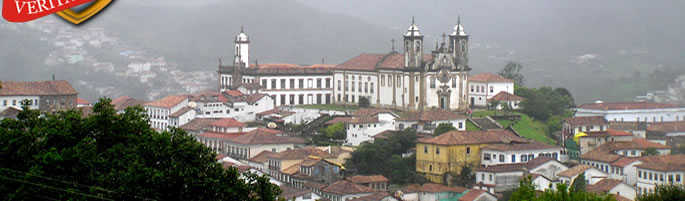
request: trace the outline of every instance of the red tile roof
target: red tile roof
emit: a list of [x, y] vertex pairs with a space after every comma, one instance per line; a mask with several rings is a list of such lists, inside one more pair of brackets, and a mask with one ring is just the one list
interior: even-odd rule
[[582, 164], [580, 164], [561, 172], [556, 175], [562, 177], [572, 177], [582, 173], [589, 169], [594, 168], [593, 166]]
[[644, 150], [648, 148], [664, 149], [668, 149], [671, 147], [664, 145], [647, 141], [646, 139], [640, 138], [633, 138], [632, 141], [615, 141], [607, 142], [603, 144], [591, 151], [582, 155], [580, 159], [586, 160], [590, 160], [602, 162], [612, 163], [622, 158], [623, 157], [615, 153], [616, 151], [620, 150], [637, 149]]
[[77, 97], [77, 101], [76, 99], [77, 104], [82, 105], [89, 105], [92, 103], [88, 101], [79, 97]]
[[122, 96], [115, 99], [111, 102], [114, 106], [117, 111], [125, 110], [126, 108], [134, 106], [141, 106], [147, 103], [148, 102], [143, 100], [139, 100], [126, 96]]
[[617, 186], [621, 184], [623, 182], [622, 181], [614, 179], [606, 179], [606, 178], [601, 180], [593, 185], [587, 185], [585, 189], [589, 192], [602, 193], [607, 193]]
[[361, 175], [357, 175], [355, 176], [347, 177], [346, 179], [356, 184], [376, 183], [388, 182], [389, 180], [385, 177], [382, 175], [371, 175], [367, 176]]
[[225, 91], [224, 93], [230, 96], [236, 97], [244, 95], [243, 93], [237, 90], [227, 90], [229, 91]]
[[440, 184], [428, 183], [422, 185], [419, 189], [420, 192], [429, 192], [433, 193], [448, 192], [454, 192], [461, 193], [467, 190], [466, 188], [458, 186], [452, 187], [445, 186]]
[[473, 201], [483, 194], [484, 193], [489, 193], [483, 190], [477, 189], [470, 189], [467, 193], [458, 199], [458, 201]]
[[676, 155], [672, 155], [654, 156], [641, 157], [640, 159], [643, 163], [635, 166], [644, 169], [660, 171], [664, 172], [667, 171], [685, 171], [685, 155], [681, 154]]
[[0, 96], [10, 96], [31, 95], [35, 95], [39, 96], [44, 95], [76, 95], [77, 91], [73, 88], [69, 82], [62, 80], [58, 80], [56, 81], [0, 81]]
[[307, 147], [296, 149], [287, 150], [282, 152], [277, 153], [270, 157], [268, 158], [283, 159], [287, 160], [296, 159], [305, 159], [311, 156], [325, 157], [328, 153], [314, 147], [309, 146], [311, 147]]
[[305, 139], [298, 137], [282, 136], [278, 135], [281, 131], [264, 128], [258, 128], [258, 129], [251, 131], [244, 135], [234, 138], [228, 140], [228, 142], [247, 145], [262, 144], [305, 144]]
[[193, 109], [189, 107], [185, 107], [169, 115], [170, 118], [177, 118], [193, 110]]
[[178, 105], [182, 103], [183, 101], [188, 99], [188, 97], [186, 96], [168, 96], [166, 97], [156, 101], [150, 102], [143, 105], [145, 106], [152, 107], [156, 107], [169, 109]]
[[[367, 53], [361, 54], [346, 61], [334, 67], [335, 69], [352, 70], [358, 70], [369, 71], [374, 70], [378, 68], [385, 69], [400, 69], [404, 67], [404, 55], [400, 53], [396, 52], [391, 52], [387, 54], [375, 54]], [[423, 54], [423, 62], [431, 60], [432, 55]]]
[[490, 130], [488, 131], [451, 131], [436, 137], [425, 139], [419, 139], [418, 142], [427, 144], [448, 145], [455, 145], [478, 144], [486, 144], [509, 143], [515, 142], [523, 143], [528, 141], [517, 136], [510, 131], [506, 130]]
[[680, 121], [676, 122], [661, 122], [649, 123], [647, 129], [649, 131], [656, 131], [666, 133], [670, 133], [685, 132], [685, 121]]
[[440, 109], [428, 109], [430, 110], [421, 111], [407, 112], [396, 120], [401, 121], [412, 121], [427, 122], [447, 120], [458, 120], [468, 118], [464, 115], [461, 115], [454, 112], [449, 111]]
[[633, 136], [632, 134], [624, 131], [621, 131], [612, 129], [608, 129], [604, 131], [586, 132], [585, 132], [587, 135], [587, 137], [598, 137], [617, 136]]
[[209, 132], [206, 132], [199, 134], [198, 137], [214, 139], [224, 140], [231, 139], [245, 134], [247, 133], [223, 133]]
[[209, 126], [211, 126], [227, 128], [246, 127], [246, 124], [242, 123], [238, 121], [233, 118], [223, 118], [221, 119], [220, 119], [210, 123]]
[[349, 200], [347, 201], [374, 201], [385, 200], [383, 199], [391, 195], [387, 192], [374, 192], [373, 194], [366, 196], [364, 196], [357, 198]]
[[374, 190], [366, 186], [358, 185], [346, 180], [340, 180], [320, 190], [323, 192], [339, 195], [355, 194], [364, 193], [370, 193], [374, 192]]
[[206, 128], [212, 122], [219, 120], [219, 118], [196, 118], [191, 121], [180, 127], [182, 129], [188, 131], [200, 131]]
[[618, 167], [624, 167], [634, 162], [639, 160], [639, 158], [635, 157], [623, 157], [618, 160], [617, 160], [611, 164], [611, 166]]
[[265, 163], [267, 160], [268, 162], [268, 157], [272, 156], [277, 153], [275, 153], [270, 151], [263, 151], [261, 152], [248, 160], [248, 161], [252, 162], [261, 163]]
[[297, 189], [292, 187], [289, 187], [285, 185], [282, 185], [278, 187], [280, 188], [282, 192], [280, 196], [286, 200], [295, 200], [295, 198], [306, 195], [307, 194], [312, 193], [312, 190], [301, 189]]
[[679, 108], [675, 105], [671, 104], [656, 103], [646, 102], [616, 102], [612, 103], [596, 103], [582, 104], [577, 106], [578, 109], [598, 110], [602, 110], [606, 111], [611, 110], [629, 110], [650, 109], [654, 109], [675, 108]]
[[487, 100], [505, 101], [522, 101], [523, 99], [522, 97], [503, 91], [501, 91], [501, 92]]
[[582, 117], [573, 117], [565, 119], [565, 123], [566, 122], [572, 126], [596, 125], [607, 125], [608, 121], [602, 116], [586, 116]]
[[514, 81], [510, 79], [505, 78], [499, 75], [491, 73], [479, 73], [481, 74], [477, 74], [469, 76], [469, 81], [472, 82], [509, 82], [513, 83]]
[[532, 160], [525, 162], [527, 163], [523, 163], [503, 164], [490, 166], [483, 168], [478, 168], [477, 172], [478, 171], [485, 172], [497, 173], [508, 172], [512, 172], [523, 171], [523, 172], [534, 169], [550, 161], [554, 161], [556, 160], [548, 157], [537, 157]]

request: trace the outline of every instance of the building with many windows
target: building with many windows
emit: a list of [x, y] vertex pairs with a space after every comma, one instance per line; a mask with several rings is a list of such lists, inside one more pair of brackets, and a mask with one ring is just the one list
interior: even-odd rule
[[683, 121], [685, 120], [685, 108], [672, 104], [668, 104], [645, 102], [622, 102], [604, 103], [600, 101], [596, 103], [578, 105], [575, 110], [576, 110], [575, 116], [602, 116], [609, 121], [649, 122], [660, 122]]
[[222, 91], [236, 89], [244, 84], [261, 84], [260, 92], [272, 97], [275, 105], [332, 104], [356, 104], [363, 98], [367, 98], [372, 106], [408, 110], [420, 110], [428, 108], [440, 108], [450, 110], [465, 110], [468, 106], [467, 95], [468, 79], [470, 68], [468, 64], [468, 37], [459, 21], [449, 35], [442, 34], [442, 43], [437, 44], [435, 49], [429, 53], [425, 53], [423, 35], [413, 20], [403, 37], [403, 52], [394, 51], [383, 54], [362, 54], [337, 65], [317, 64], [313, 65], [275, 64], [249, 64], [249, 38], [242, 30], [235, 40], [234, 62], [231, 66], [220, 64], [218, 71], [220, 79], [219, 85]]
[[0, 81], [0, 112], [1, 112], [13, 106], [13, 110], [21, 109], [22, 105], [22, 101], [27, 100], [29, 109], [37, 109], [44, 112], [49, 112], [72, 109], [77, 107], [77, 92], [67, 81], [57, 80], [50, 81]]

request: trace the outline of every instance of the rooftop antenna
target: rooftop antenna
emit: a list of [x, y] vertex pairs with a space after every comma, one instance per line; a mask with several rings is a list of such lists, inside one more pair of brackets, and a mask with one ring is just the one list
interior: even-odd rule
[[259, 63], [258, 64], [258, 59], [255, 59], [255, 68], [257, 68]]
[[52, 76], [52, 80], [55, 81], [56, 79], [55, 78], [55, 74], [53, 72]]
[[221, 56], [219, 59], [220, 66], [223, 66]]
[[241, 25], [241, 33], [244, 33], [244, 27], [245, 26]]
[[321, 64], [325, 64], [325, 59], [323, 56], [321, 59]]

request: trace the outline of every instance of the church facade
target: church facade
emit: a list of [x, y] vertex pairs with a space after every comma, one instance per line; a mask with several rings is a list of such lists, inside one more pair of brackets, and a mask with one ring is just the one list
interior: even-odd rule
[[459, 21], [449, 35], [443, 33], [441, 42], [428, 54], [424, 48], [424, 36], [413, 20], [403, 37], [403, 49], [401, 53], [395, 50], [385, 54], [375, 54], [365, 53], [337, 65], [317, 65], [305, 66], [290, 64], [249, 64], [249, 37], [241, 30], [235, 41], [235, 50], [233, 66], [220, 65], [218, 71], [220, 79], [219, 86], [222, 91], [246, 87], [259, 88], [260, 93], [268, 94], [273, 98], [276, 105], [334, 104], [358, 104], [361, 98], [367, 98], [372, 106], [382, 108], [389, 108], [405, 110], [421, 110], [436, 108], [455, 111], [469, 108], [468, 93], [469, 68], [468, 63], [468, 36]]

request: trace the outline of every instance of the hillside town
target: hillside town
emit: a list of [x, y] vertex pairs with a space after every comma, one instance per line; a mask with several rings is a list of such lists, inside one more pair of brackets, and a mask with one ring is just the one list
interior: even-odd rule
[[[250, 40], [247, 30], [241, 29], [235, 37], [233, 60], [211, 68], [215, 75], [203, 75], [180, 71], [174, 64], [108, 36], [100, 29], [89, 29], [79, 32], [53, 28], [46, 23], [35, 28], [59, 34], [53, 43], [62, 49], [45, 60], [46, 64], [87, 62], [91, 70], [108, 72], [121, 76], [134, 76], [143, 84], [159, 78], [174, 80], [187, 89], [174, 95], [158, 98], [145, 97], [141, 99], [126, 96], [112, 97], [111, 102], [117, 113], [124, 113], [128, 108], [138, 106], [144, 109], [150, 127], [160, 132], [183, 130], [216, 154], [216, 161], [224, 167], [265, 176], [282, 190], [280, 197], [291, 200], [371, 201], [424, 201], [428, 200], [491, 201], [504, 199], [520, 186], [521, 180], [530, 179], [538, 191], [544, 191], [558, 184], [582, 183], [586, 191], [602, 195], [609, 194], [617, 200], [636, 200], [640, 194], [652, 193], [659, 184], [682, 184], [685, 175], [685, 156], [681, 146], [685, 141], [685, 106], [645, 101], [631, 102], [598, 102], [578, 104], [567, 109], [571, 114], [552, 123], [560, 125], [557, 132], [536, 131], [531, 122], [538, 121], [523, 112], [528, 96], [519, 93], [517, 81], [497, 72], [472, 74], [468, 59], [469, 36], [459, 20], [453, 23], [433, 49], [423, 41], [424, 34], [416, 21], [412, 19], [399, 46], [386, 53], [362, 53], [339, 64], [298, 65], [281, 63], [265, 64], [250, 60]], [[97, 100], [84, 100], [69, 82], [60, 80], [20, 81], [1, 80], [0, 85], [0, 119], [16, 119], [23, 108], [49, 113], [75, 109], [85, 116], [92, 115]], [[412, 136], [408, 149], [398, 150], [397, 160], [409, 160], [413, 166], [407, 167], [417, 178], [401, 179], [395, 174], [369, 173], [368, 169], [403, 167], [363, 167], [355, 165], [359, 151], [371, 145], [393, 143], [397, 150], [405, 147], [396, 141], [406, 135]], [[112, 63], [102, 63], [88, 56], [88, 48], [114, 48], [132, 62], [125, 68], [115, 68]], [[206, 77], [214, 82], [212, 90], [199, 87]]]

